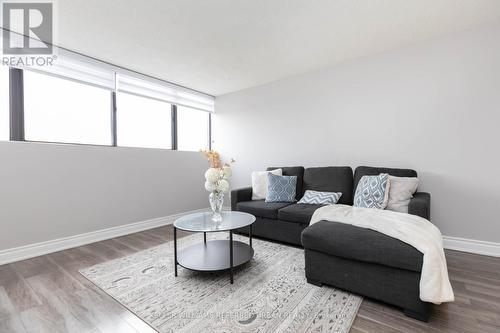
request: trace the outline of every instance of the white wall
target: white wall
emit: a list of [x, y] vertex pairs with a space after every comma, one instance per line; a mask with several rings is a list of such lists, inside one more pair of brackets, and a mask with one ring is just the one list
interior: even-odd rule
[[353, 167], [363, 165], [412, 168], [417, 170], [422, 181], [421, 190], [432, 193], [432, 219], [444, 235], [489, 241], [500, 242], [500, 221], [498, 209], [500, 202], [500, 149], [500, 25], [494, 25], [368, 58], [361, 58], [341, 65], [266, 85], [218, 97], [216, 101], [216, 114], [214, 123], [215, 145], [226, 157], [234, 157], [237, 161], [234, 167], [234, 186], [249, 185], [251, 170], [263, 170], [268, 165], [299, 165], [310, 166], [349, 165]]
[[203, 175], [207, 165], [203, 157], [198, 153], [151, 149], [147, 149], [9, 142], [0, 142], [0, 250], [99, 230], [197, 209], [208, 207], [208, 198], [203, 186], [204, 182]]

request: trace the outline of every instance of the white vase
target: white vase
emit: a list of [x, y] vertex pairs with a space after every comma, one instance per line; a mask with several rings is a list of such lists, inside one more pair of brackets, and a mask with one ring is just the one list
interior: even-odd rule
[[216, 222], [221, 222], [222, 220], [222, 215], [221, 213], [223, 205], [224, 198], [224, 194], [221, 192], [217, 192], [215, 191], [210, 193], [209, 198], [210, 205], [212, 210], [212, 220]]

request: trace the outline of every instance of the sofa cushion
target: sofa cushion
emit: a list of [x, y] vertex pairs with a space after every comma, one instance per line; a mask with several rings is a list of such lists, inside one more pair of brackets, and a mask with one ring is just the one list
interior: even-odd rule
[[293, 204], [286, 207], [279, 209], [278, 214], [278, 219], [285, 221], [299, 223], [308, 225], [315, 210], [325, 205], [321, 204]]
[[321, 221], [306, 228], [302, 233], [302, 244], [305, 248], [324, 253], [334, 256], [359, 261], [379, 264], [391, 267], [409, 270], [417, 272], [421, 272], [423, 260], [423, 254], [413, 247], [396, 239], [373, 230], [358, 227], [347, 224], [325, 221]]
[[282, 175], [285, 176], [297, 176], [296, 192], [296, 196], [295, 197], [297, 201], [302, 197], [303, 193], [303, 185], [304, 167], [300, 166], [295, 166], [297, 167], [269, 167], [268, 166], [267, 171], [269, 171], [277, 169], [282, 169]]
[[267, 174], [268, 189], [265, 201], [268, 202], [288, 202], [290, 203], [295, 202], [296, 192], [296, 188], [297, 176], [281, 176], [272, 174], [272, 171]]
[[263, 200], [267, 197], [268, 183], [268, 174], [271, 173], [275, 175], [282, 175], [282, 169], [276, 169], [271, 171], [256, 171], [252, 172], [251, 176], [252, 184], [252, 200]]
[[353, 192], [353, 173], [351, 167], [346, 166], [334, 167], [317, 167], [305, 169], [304, 174], [303, 186], [304, 190], [311, 190], [329, 192], [341, 192], [342, 194], [338, 203], [341, 204], [352, 204]]
[[303, 196], [298, 203], [311, 204], [336, 204], [339, 200], [342, 194], [341, 192], [325, 192], [310, 190], [306, 190]]
[[373, 176], [363, 176], [359, 182], [357, 187], [355, 191], [354, 202], [353, 206], [357, 207], [381, 209], [384, 209], [387, 205], [389, 197], [389, 175], [385, 173]]
[[354, 176], [354, 185], [353, 189], [355, 191], [360, 180], [363, 176], [368, 175], [378, 175], [382, 173], [386, 173], [392, 176], [401, 177], [417, 177], [417, 171], [410, 169], [404, 169], [390, 168], [376, 167], [360, 166], [355, 169]]
[[263, 200], [253, 200], [251, 201], [246, 201], [237, 203], [237, 210], [248, 213], [254, 215], [258, 217], [263, 217], [273, 219], [278, 219], [278, 210], [287, 206], [291, 203], [286, 203], [272, 202], [268, 203]]
[[386, 209], [398, 212], [408, 213], [408, 206], [410, 201], [417, 189], [419, 184], [419, 179], [415, 177], [401, 177], [389, 176], [389, 183], [390, 183], [388, 203]]

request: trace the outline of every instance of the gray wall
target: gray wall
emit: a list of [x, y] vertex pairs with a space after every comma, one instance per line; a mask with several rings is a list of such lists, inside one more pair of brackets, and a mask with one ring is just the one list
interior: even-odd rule
[[500, 140], [500, 25], [494, 25], [368, 58], [362, 58], [337, 66], [220, 97], [216, 99], [215, 145], [225, 156], [236, 158], [233, 182], [237, 186], [250, 184], [250, 171], [262, 170], [269, 165], [300, 165], [311, 166], [348, 165], [352, 166], [365, 165], [414, 168], [418, 171], [422, 182], [421, 190], [432, 192], [432, 218], [444, 235], [490, 241], [500, 242], [500, 220], [498, 210], [500, 199], [500, 151], [498, 147]]
[[125, 148], [9, 142], [0, 142], [0, 250], [98, 230], [202, 208], [208, 207], [208, 196], [204, 189], [204, 172], [208, 164], [199, 153], [149, 149]]

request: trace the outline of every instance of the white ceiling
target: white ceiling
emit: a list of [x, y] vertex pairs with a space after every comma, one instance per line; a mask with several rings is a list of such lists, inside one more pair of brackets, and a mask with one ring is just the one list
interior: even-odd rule
[[500, 19], [500, 0], [162, 0], [57, 0], [58, 24], [57, 32], [59, 45], [109, 62], [208, 93], [218, 95], [266, 83], [354, 58], [364, 56]]

